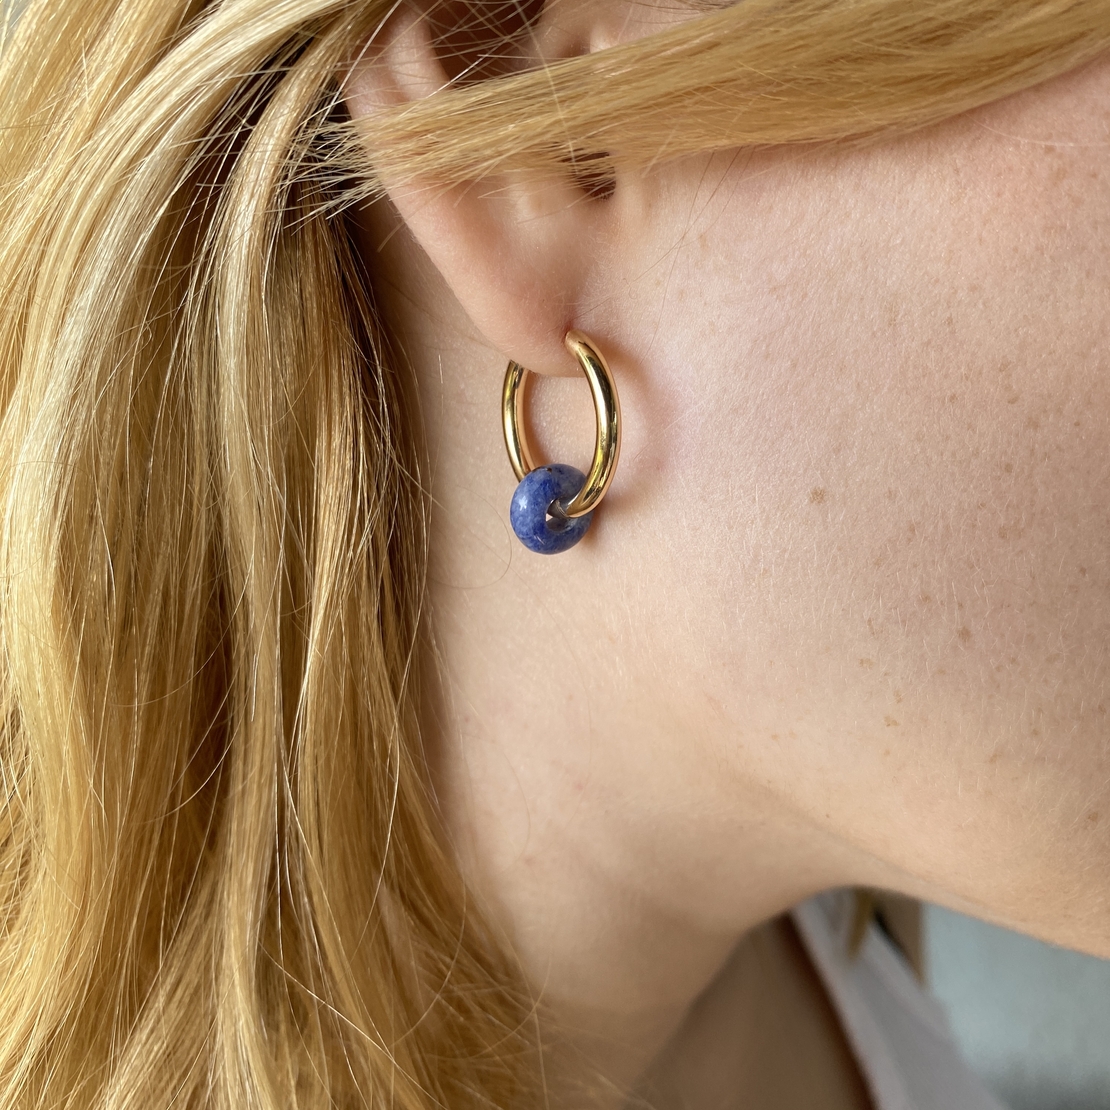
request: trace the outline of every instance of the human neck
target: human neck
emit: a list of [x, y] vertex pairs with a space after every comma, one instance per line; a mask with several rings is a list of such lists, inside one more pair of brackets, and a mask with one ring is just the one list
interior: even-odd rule
[[[416, 313], [403, 339], [417, 369], [431, 465], [432, 525], [428, 618], [438, 680], [427, 718], [439, 795], [465, 876], [512, 941], [546, 1007], [615, 1092], [627, 1091], [679, 1028], [693, 1001], [714, 979], [743, 935], [816, 890], [850, 881], [860, 866], [853, 853], [794, 815], [757, 781], [730, 773], [729, 746], [736, 743], [698, 679], [704, 659], [675, 660], [668, 647], [667, 600], [645, 595], [601, 518], [590, 546], [550, 559], [519, 549], [504, 519], [513, 481], [498, 428], [498, 356], [429, 315]], [[588, 443], [590, 412], [581, 381], [546, 380], [537, 401], [540, 440]]]
[[[415, 372], [427, 451], [432, 509], [427, 620], [431, 674], [425, 724], [436, 791], [459, 864], [476, 897], [511, 942], [544, 1007], [619, 1101], [681, 1027], [693, 1002], [716, 977], [743, 936], [817, 890], [855, 883], [884, 884], [871, 858], [832, 835], [771, 786], [768, 745], [754, 745], [724, 706], [736, 660], [716, 660], [712, 631], [727, 615], [706, 600], [712, 589], [686, 569], [700, 560], [660, 565], [659, 528], [685, 528], [689, 545], [705, 541], [691, 522], [655, 519], [650, 491], [683, 480], [647, 431], [664, 423], [655, 394], [642, 383], [657, 367], [619, 377], [626, 430], [621, 466], [626, 482], [613, 487], [584, 542], [560, 556], [539, 556], [522, 549], [507, 526], [507, 508], [515, 483], [501, 437], [499, 416], [502, 358], [477, 335], [430, 263], [384, 211], [370, 234], [392, 283], [377, 288], [379, 304]], [[529, 403], [538, 455], [581, 464], [594, 438], [593, 412], [585, 385], [570, 363], [567, 378], [540, 378]]]

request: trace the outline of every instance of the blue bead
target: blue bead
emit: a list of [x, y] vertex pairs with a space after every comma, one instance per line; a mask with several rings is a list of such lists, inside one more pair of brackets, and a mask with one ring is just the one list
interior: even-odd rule
[[541, 554], [555, 554], [566, 550], [575, 545], [589, 529], [593, 513], [570, 519], [549, 516], [549, 510], [555, 501], [566, 503], [585, 485], [585, 476], [574, 467], [563, 464], [552, 464], [534, 468], [520, 482], [513, 496], [510, 508], [510, 521], [517, 536], [528, 549]]

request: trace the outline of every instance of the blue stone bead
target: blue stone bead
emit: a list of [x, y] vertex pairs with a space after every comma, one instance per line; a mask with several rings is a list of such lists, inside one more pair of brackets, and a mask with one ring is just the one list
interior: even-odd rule
[[585, 476], [577, 469], [564, 463], [537, 467], [528, 473], [519, 484], [513, 496], [510, 508], [510, 521], [517, 536], [528, 549], [541, 554], [555, 554], [566, 550], [575, 545], [589, 529], [593, 513], [570, 519], [549, 516], [549, 510], [555, 501], [566, 503], [585, 485]]

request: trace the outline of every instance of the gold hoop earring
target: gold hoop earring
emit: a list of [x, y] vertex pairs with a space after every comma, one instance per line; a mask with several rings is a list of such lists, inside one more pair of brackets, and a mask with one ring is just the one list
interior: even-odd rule
[[610, 487], [619, 457], [621, 432], [620, 406], [615, 381], [603, 356], [583, 333], [571, 329], [564, 339], [565, 346], [578, 362], [589, 383], [594, 402], [597, 422], [594, 456], [588, 475], [567, 464], [534, 465], [523, 426], [523, 407], [528, 370], [516, 362], [509, 362], [505, 377], [502, 398], [503, 429], [509, 460], [519, 481], [510, 509], [510, 520], [517, 536], [526, 547], [539, 553], [552, 554], [564, 551], [578, 542], [590, 527], [593, 512]]

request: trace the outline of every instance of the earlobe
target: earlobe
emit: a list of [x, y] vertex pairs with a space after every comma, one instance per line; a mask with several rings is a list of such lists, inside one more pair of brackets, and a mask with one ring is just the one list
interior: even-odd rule
[[[580, 243], [603, 243], [610, 214], [608, 200], [592, 195], [570, 171], [562, 179], [540, 180], [507, 176], [447, 187], [428, 181], [383, 180], [385, 190], [411, 235], [437, 269], [477, 329], [496, 350], [540, 373], [568, 375], [579, 372], [564, 348], [564, 337], [571, 327], [590, 328], [595, 322], [582, 316], [582, 305], [597, 300], [598, 249], [581, 250]], [[352, 68], [345, 83], [346, 100], [353, 122], [382, 110], [434, 95], [449, 83], [429, 33], [428, 22], [419, 13], [400, 9], [374, 48]]]

